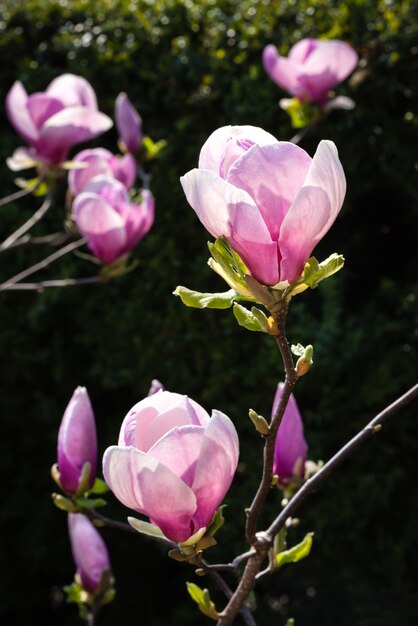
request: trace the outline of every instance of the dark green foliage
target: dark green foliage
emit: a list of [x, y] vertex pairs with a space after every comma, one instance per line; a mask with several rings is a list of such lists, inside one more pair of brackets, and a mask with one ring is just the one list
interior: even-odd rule
[[[101, 450], [116, 441], [120, 423], [128, 409], [147, 393], [152, 378], [159, 378], [168, 389], [190, 395], [208, 409], [220, 408], [234, 420], [242, 442], [241, 464], [225, 510], [226, 525], [218, 533], [219, 546], [211, 550], [214, 560], [228, 559], [244, 549], [242, 507], [248, 504], [259, 480], [262, 443], [247, 416], [250, 407], [267, 417], [282, 370], [272, 338], [240, 329], [231, 312], [187, 309], [171, 293], [179, 283], [203, 292], [227, 289], [206, 265], [208, 237], [184, 198], [178, 178], [196, 164], [200, 145], [215, 128], [230, 123], [259, 125], [284, 140], [294, 134], [277, 103], [285, 94], [267, 78], [261, 64], [262, 47], [274, 41], [284, 54], [300, 37], [334, 37], [349, 40], [363, 58], [357, 72], [337, 90], [356, 99], [354, 112], [335, 112], [303, 141], [311, 155], [321, 137], [335, 140], [347, 175], [348, 193], [341, 216], [314, 254], [321, 260], [335, 251], [346, 256], [346, 268], [313, 291], [294, 299], [288, 321], [289, 341], [315, 346], [315, 365], [296, 390], [313, 459], [326, 459], [377, 412], [417, 381], [417, 265], [418, 217], [415, 173], [417, 104], [413, 89], [417, 66], [416, 8], [412, 1], [239, 0], [94, 0], [2, 0], [0, 16], [1, 102], [1, 162], [22, 142], [11, 130], [4, 115], [4, 96], [16, 78], [22, 80], [29, 91], [42, 90], [57, 75], [66, 71], [83, 75], [94, 85], [102, 110], [112, 116], [114, 98], [124, 90], [143, 115], [145, 130], [154, 140], [167, 139], [168, 146], [150, 168], [156, 203], [155, 227], [134, 253], [140, 268], [109, 285], [34, 293], [3, 293], [0, 330], [2, 362], [2, 440], [0, 462], [4, 496], [0, 513], [2, 545], [0, 622], [77, 624], [74, 607], [62, 607], [59, 587], [71, 582], [73, 570], [64, 514], [53, 507], [49, 493], [55, 489], [48, 471], [55, 459], [56, 436], [62, 413], [76, 385], [87, 385], [96, 412]], [[258, 625], [284, 624], [287, 617], [296, 617], [296, 626], [409, 626], [418, 622], [417, 571], [416, 567], [418, 498], [415, 487], [418, 451], [415, 403], [392, 420], [380, 433], [338, 471], [301, 510], [301, 525], [289, 538], [291, 546], [313, 529], [316, 533], [310, 557], [262, 582], [257, 593]], [[187, 596], [184, 580], [195, 580], [192, 569], [167, 559], [160, 547], [143, 539], [105, 530], [116, 577], [117, 598], [99, 617], [99, 624], [158, 626], [203, 624], [203, 619]], [[24, 200], [2, 209], [1, 229], [5, 236], [34, 210], [34, 200]], [[3, 280], [42, 256], [42, 251], [25, 250], [0, 256]], [[45, 272], [45, 277], [86, 275], [91, 268], [79, 259], [65, 259]], [[59, 207], [36, 232], [58, 229], [65, 213]], [[280, 507], [280, 494], [272, 494], [264, 520], [271, 520]], [[13, 175], [2, 167], [3, 194], [13, 191]], [[109, 496], [109, 515], [122, 518], [128, 513]], [[115, 130], [94, 143], [115, 149]], [[223, 598], [211, 591], [216, 607], [222, 607]]]

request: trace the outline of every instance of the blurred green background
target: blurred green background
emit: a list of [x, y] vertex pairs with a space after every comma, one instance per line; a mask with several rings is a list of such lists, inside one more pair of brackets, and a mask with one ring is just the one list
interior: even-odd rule
[[[4, 97], [16, 78], [22, 80], [29, 92], [43, 90], [59, 73], [72, 72], [86, 77], [96, 90], [101, 110], [111, 115], [117, 93], [125, 90], [143, 117], [145, 132], [155, 140], [166, 139], [168, 146], [149, 167], [156, 204], [155, 227], [132, 255], [140, 262], [136, 271], [108, 285], [24, 293], [1, 293], [0, 331], [2, 392], [0, 467], [2, 480], [0, 575], [2, 624], [78, 624], [76, 608], [64, 604], [60, 589], [74, 574], [64, 514], [52, 506], [49, 470], [56, 456], [56, 436], [63, 412], [76, 385], [87, 385], [96, 414], [101, 452], [116, 441], [121, 420], [132, 405], [145, 395], [153, 378], [161, 379], [167, 389], [190, 395], [208, 409], [220, 408], [234, 420], [241, 437], [241, 465], [227, 500], [226, 524], [219, 534], [219, 545], [206, 555], [213, 561], [226, 560], [245, 549], [243, 507], [248, 505], [260, 477], [262, 443], [247, 418], [249, 406], [268, 416], [282, 368], [273, 340], [239, 328], [230, 312], [187, 310], [171, 293], [178, 283], [203, 291], [224, 289], [223, 283], [206, 265], [208, 236], [184, 198], [178, 178], [196, 165], [200, 146], [212, 131], [225, 124], [256, 124], [284, 141], [294, 134], [278, 103], [285, 94], [266, 75], [260, 62], [264, 45], [274, 42], [283, 54], [302, 37], [340, 38], [352, 44], [362, 59], [356, 72], [337, 91], [356, 100], [353, 112], [335, 111], [300, 144], [312, 155], [322, 137], [336, 142], [347, 177], [348, 193], [340, 217], [314, 254], [321, 260], [335, 251], [346, 256], [346, 268], [315, 290], [293, 300], [288, 322], [289, 341], [315, 345], [315, 367], [298, 385], [296, 396], [304, 418], [311, 459], [326, 459], [375, 414], [417, 381], [417, 261], [418, 219], [416, 173], [416, 142], [417, 6], [411, 1], [199, 0], [94, 0], [13, 0], [0, 2], [1, 111], [0, 159], [3, 196], [16, 188], [4, 161], [22, 141], [11, 130], [4, 111]], [[389, 422], [382, 432], [340, 468], [300, 510], [300, 525], [290, 536], [295, 542], [310, 530], [316, 531], [311, 557], [261, 582], [256, 594], [258, 625], [282, 625], [293, 616], [297, 626], [409, 626], [418, 623], [418, 581], [417, 402]], [[98, 625], [196, 625], [206, 622], [186, 594], [185, 580], [201, 583], [191, 568], [168, 559], [161, 548], [138, 537], [104, 529], [117, 581], [117, 598], [98, 618]], [[33, 212], [39, 201], [25, 199], [1, 209], [2, 239]], [[24, 249], [2, 255], [0, 271], [3, 280], [42, 257], [41, 250]], [[53, 265], [40, 278], [92, 275], [94, 268], [73, 257]], [[65, 210], [59, 205], [35, 231], [46, 234], [60, 228]], [[272, 493], [264, 520], [272, 519], [280, 509], [280, 493]], [[109, 494], [108, 514], [121, 519], [129, 513]], [[117, 137], [114, 129], [94, 143], [115, 150]], [[224, 600], [213, 591], [218, 608]]]

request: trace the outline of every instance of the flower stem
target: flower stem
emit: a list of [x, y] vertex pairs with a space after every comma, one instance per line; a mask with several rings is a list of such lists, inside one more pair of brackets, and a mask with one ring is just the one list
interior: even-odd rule
[[4, 206], [11, 202], [12, 202], [32, 193], [38, 188], [41, 181], [39, 181], [36, 185], [22, 189], [0, 199], [0, 207]]
[[0, 251], [8, 248], [14, 243], [31, 228], [44, 216], [51, 206], [52, 199], [51, 194], [48, 194], [39, 209], [21, 226], [4, 241], [0, 246]]

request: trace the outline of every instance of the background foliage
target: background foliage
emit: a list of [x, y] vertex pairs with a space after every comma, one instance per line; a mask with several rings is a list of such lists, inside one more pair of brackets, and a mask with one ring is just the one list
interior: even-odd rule
[[[13, 178], [3, 161], [22, 142], [11, 131], [4, 112], [4, 97], [14, 80], [21, 79], [29, 91], [42, 90], [58, 74], [69, 71], [86, 77], [96, 90], [102, 110], [112, 115], [114, 98], [124, 90], [143, 115], [145, 130], [155, 140], [165, 138], [169, 145], [151, 168], [157, 211], [155, 227], [134, 253], [140, 264], [136, 272], [104, 286], [33, 293], [3, 293], [0, 320], [2, 367], [2, 428], [0, 466], [3, 485], [0, 584], [4, 591], [0, 612], [1, 623], [76, 623], [75, 608], [63, 606], [60, 588], [73, 578], [65, 516], [51, 505], [49, 468], [55, 460], [56, 436], [62, 413], [76, 385], [87, 385], [95, 409], [102, 451], [115, 440], [125, 412], [147, 393], [152, 378], [159, 378], [168, 389], [190, 395], [209, 409], [217, 407], [232, 417], [241, 435], [242, 450], [238, 476], [227, 499], [227, 521], [211, 558], [224, 560], [243, 550], [243, 505], [249, 502], [259, 478], [262, 446], [247, 417], [249, 406], [267, 415], [282, 371], [273, 341], [241, 330], [230, 313], [186, 309], [170, 294], [178, 283], [201, 291], [224, 288], [206, 265], [208, 236], [185, 201], [177, 179], [196, 164], [200, 145], [215, 128], [229, 123], [259, 125], [284, 140], [294, 134], [277, 102], [285, 94], [268, 79], [260, 63], [263, 46], [274, 41], [284, 54], [301, 37], [343, 38], [354, 46], [363, 61], [351, 79], [339, 89], [358, 103], [354, 112], [335, 112], [301, 143], [312, 155], [320, 138], [335, 140], [347, 175], [348, 193], [340, 218], [315, 253], [320, 260], [335, 250], [347, 258], [344, 271], [292, 304], [288, 326], [290, 341], [315, 344], [315, 368], [297, 387], [297, 400], [304, 416], [311, 459], [326, 459], [373, 415], [417, 380], [417, 190], [414, 166], [417, 120], [413, 87], [417, 69], [416, 8], [412, 2], [303, 0], [95, 0], [8, 0], [0, 3], [1, 112], [0, 156], [3, 194], [13, 190]], [[415, 487], [417, 448], [416, 404], [385, 426], [384, 431], [339, 470], [301, 512], [301, 525], [293, 533], [294, 540], [315, 529], [314, 547], [310, 558], [263, 582], [257, 593], [260, 625], [283, 624], [290, 615], [303, 626], [410, 626], [418, 621], [417, 566], [416, 562], [418, 497]], [[194, 580], [193, 570], [169, 560], [157, 545], [104, 529], [117, 580], [118, 598], [102, 615], [99, 624], [192, 625], [204, 622], [186, 595], [184, 580]], [[37, 258], [38, 250], [2, 254], [1, 272], [3, 280]], [[4, 236], [35, 209], [31, 199], [1, 210]], [[49, 276], [86, 275], [91, 269], [77, 258], [51, 268]], [[58, 229], [64, 212], [59, 208], [37, 232]], [[265, 519], [271, 518], [280, 507], [280, 493], [272, 494]], [[122, 519], [127, 512], [109, 496], [109, 512]], [[114, 129], [96, 143], [114, 149], [116, 136]]]

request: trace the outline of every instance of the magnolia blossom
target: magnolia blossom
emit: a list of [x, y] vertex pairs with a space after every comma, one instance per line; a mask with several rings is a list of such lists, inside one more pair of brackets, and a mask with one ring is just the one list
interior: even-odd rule
[[[304, 437], [304, 432], [302, 419], [295, 399], [292, 393], [289, 400], [279, 428], [275, 444], [273, 473], [279, 476], [279, 484], [286, 485], [295, 477], [300, 478], [304, 477], [308, 446]], [[273, 416], [280, 399], [283, 389], [283, 385], [281, 382], [278, 386], [273, 403], [272, 414]]]
[[103, 148], [97, 148], [93, 149], [86, 149], [75, 155], [72, 161], [76, 164], [84, 165], [86, 167], [72, 169], [68, 175], [68, 181], [70, 190], [73, 196], [78, 195], [95, 176], [106, 176], [110, 178], [114, 178], [122, 183], [127, 189], [131, 188], [135, 181], [136, 175], [136, 164], [134, 158], [129, 154], [120, 157]]
[[332, 141], [321, 141], [313, 158], [297, 145], [287, 142], [280, 142], [260, 128], [249, 126], [227, 126], [216, 130], [208, 139], [200, 151], [199, 168], [191, 171], [180, 179], [188, 201], [207, 230], [215, 237], [225, 236], [234, 250], [240, 255], [252, 276], [265, 285], [289, 284], [298, 279], [313, 249], [331, 227], [342, 205], [346, 188], [345, 178], [336, 147]]
[[111, 569], [107, 548], [101, 536], [94, 526], [83, 514], [75, 513], [68, 514], [68, 526], [72, 552], [75, 564], [77, 569], [77, 573], [80, 577], [83, 588], [87, 591], [94, 592], [100, 583], [103, 573]]
[[185, 396], [165, 391], [159, 391], [138, 403], [129, 411], [122, 424], [118, 444], [107, 449], [103, 459], [103, 471], [106, 482], [117, 498], [126, 506], [149, 517], [151, 522], [160, 528], [167, 537], [175, 541], [185, 541], [201, 529], [207, 527], [230, 486], [237, 466], [239, 449], [237, 433], [230, 419], [221, 412], [214, 410], [211, 418], [199, 404]]
[[116, 124], [121, 142], [128, 151], [133, 153], [137, 152], [140, 146], [142, 137], [142, 120], [136, 109], [133, 106], [126, 93], [120, 93], [115, 102], [115, 114]]
[[86, 238], [88, 246], [95, 256], [104, 264], [109, 264], [127, 255], [134, 246], [142, 239], [152, 226], [154, 218], [154, 198], [150, 191], [146, 190], [142, 191], [142, 199], [140, 204], [132, 203], [126, 188], [120, 181], [104, 176], [97, 176], [84, 187], [82, 192], [75, 198], [72, 209], [74, 218], [80, 233]]
[[97, 438], [94, 414], [87, 391], [85, 387], [77, 387], [65, 411], [60, 427], [58, 437], [57, 459], [60, 483], [65, 491], [74, 494], [77, 490], [85, 463], [90, 463], [90, 472], [88, 484], [91, 488], [95, 480], [97, 465]]
[[96, 96], [91, 86], [84, 78], [71, 74], [63, 74], [51, 82], [45, 92], [38, 92], [28, 96], [23, 84], [19, 81], [15, 82], [6, 97], [6, 109], [9, 120], [15, 129], [26, 142], [32, 147], [31, 156], [44, 162], [52, 164], [64, 161], [71, 147], [81, 142], [89, 140], [106, 131], [113, 125], [109, 117], [98, 111]]
[[323, 105], [328, 99], [330, 90], [350, 75], [358, 62], [358, 55], [349, 45], [341, 41], [335, 40], [326, 41], [313, 39], [303, 39], [291, 48], [287, 57], [280, 56], [275, 46], [270, 44], [263, 51], [263, 62], [265, 70], [273, 81], [303, 102], [313, 102]]

